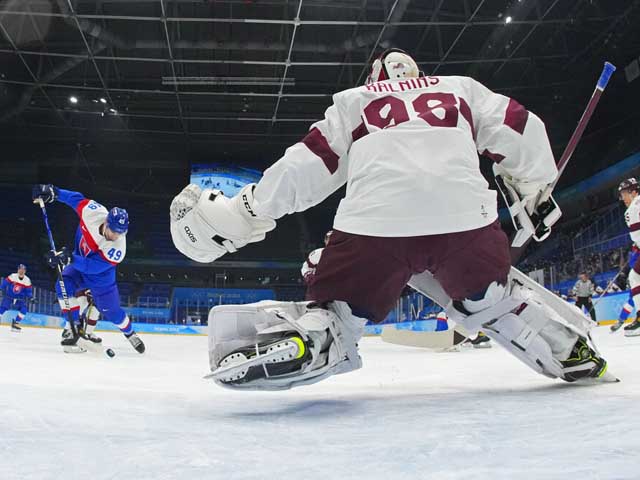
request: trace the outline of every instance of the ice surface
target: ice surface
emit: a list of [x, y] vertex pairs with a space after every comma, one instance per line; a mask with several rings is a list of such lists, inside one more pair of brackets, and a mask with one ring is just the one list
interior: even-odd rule
[[58, 345], [60, 331], [26, 328], [18, 336], [0, 327], [0, 480], [27, 479], [99, 480], [180, 479], [393, 480], [398, 479], [640, 479], [640, 415], [640, 339], [608, 334], [605, 326], [596, 330], [596, 339], [621, 383], [585, 387], [573, 386], [537, 375], [498, 348], [450, 353], [438, 353], [381, 343], [378, 338], [364, 338], [361, 347], [365, 365], [362, 370], [288, 392], [259, 393], [227, 391], [201, 378], [207, 371], [206, 337], [142, 336], [148, 347], [145, 356], [139, 356], [119, 333], [102, 335], [117, 352], [117, 357], [63, 354]]

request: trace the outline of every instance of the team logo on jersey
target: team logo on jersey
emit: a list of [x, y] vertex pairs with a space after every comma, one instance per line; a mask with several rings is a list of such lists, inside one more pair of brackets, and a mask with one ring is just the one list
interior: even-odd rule
[[22, 288], [20, 285], [14, 285], [13, 288], [13, 292], [17, 294], [21, 292]]
[[81, 253], [84, 257], [87, 257], [91, 252], [91, 250], [87, 242], [83, 236], [80, 241], [79, 245], [79, 249]]

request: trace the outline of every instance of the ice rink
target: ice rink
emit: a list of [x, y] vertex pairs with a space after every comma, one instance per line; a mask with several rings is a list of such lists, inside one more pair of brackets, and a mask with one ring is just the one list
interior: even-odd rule
[[640, 456], [637, 449], [640, 438], [640, 339], [608, 334], [606, 326], [596, 329], [596, 340], [621, 383], [592, 386], [573, 386], [537, 375], [498, 348], [441, 353], [385, 344], [378, 338], [365, 338], [361, 345], [365, 368], [306, 388], [280, 393], [229, 392], [202, 378], [208, 372], [206, 337], [144, 336], [148, 353], [138, 356], [119, 333], [102, 335], [118, 354], [114, 359], [92, 354], [64, 355], [58, 345], [60, 331], [28, 328], [16, 336], [4, 325], [0, 331], [0, 479], [118, 479], [306, 479], [385, 479], [640, 479]]

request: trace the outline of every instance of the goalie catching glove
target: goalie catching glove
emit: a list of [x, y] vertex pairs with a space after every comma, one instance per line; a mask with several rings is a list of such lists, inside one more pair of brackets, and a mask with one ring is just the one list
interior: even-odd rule
[[259, 216], [254, 212], [254, 203], [253, 190], [256, 184], [247, 184], [235, 197], [227, 198], [220, 190], [203, 189], [194, 184], [186, 186], [173, 200], [170, 208], [171, 234], [174, 245], [183, 254], [193, 260], [203, 263], [210, 263], [225, 254], [235, 252], [246, 244], [263, 240], [267, 232], [273, 230], [276, 224], [273, 219]]

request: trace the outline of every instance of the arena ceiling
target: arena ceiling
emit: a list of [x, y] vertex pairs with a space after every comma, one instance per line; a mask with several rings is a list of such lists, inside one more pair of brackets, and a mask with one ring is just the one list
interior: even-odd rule
[[[363, 83], [371, 60], [388, 46], [401, 47], [412, 54], [427, 74], [473, 76], [494, 90], [514, 97], [546, 120], [554, 146], [559, 150], [568, 138], [592, 90], [604, 59], [623, 67], [640, 55], [640, 1], [582, 0], [262, 0], [5, 0], [0, 3], [0, 135], [5, 147], [4, 163], [14, 165], [14, 172], [26, 168], [26, 159], [43, 165], [55, 157], [60, 165], [83, 165], [88, 170], [108, 166], [183, 169], [192, 160], [232, 161], [263, 169], [306, 132], [310, 124], [323, 116], [334, 92]], [[637, 111], [625, 107], [640, 88], [618, 73], [613, 83], [619, 92], [610, 93], [610, 107], [603, 107], [593, 128], [606, 129], [610, 122], [638, 121]]]

